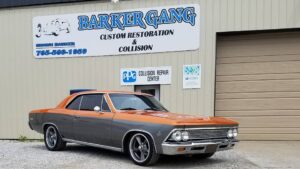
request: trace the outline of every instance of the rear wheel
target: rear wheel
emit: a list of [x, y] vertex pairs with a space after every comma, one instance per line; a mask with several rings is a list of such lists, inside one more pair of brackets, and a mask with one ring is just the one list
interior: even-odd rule
[[44, 139], [45, 145], [48, 150], [53, 151], [63, 150], [66, 146], [66, 142], [63, 141], [58, 131], [53, 125], [48, 125], [50, 126], [47, 126], [44, 132]]
[[159, 154], [156, 153], [154, 143], [151, 137], [145, 134], [141, 133], [136, 133], [131, 137], [129, 142], [128, 145], [128, 150], [130, 157], [135, 164], [143, 166], [150, 165], [156, 163], [159, 157]]

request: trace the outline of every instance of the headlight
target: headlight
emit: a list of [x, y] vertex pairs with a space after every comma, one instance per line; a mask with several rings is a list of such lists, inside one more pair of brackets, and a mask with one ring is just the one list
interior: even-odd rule
[[182, 139], [182, 133], [180, 131], [176, 131], [171, 135], [173, 136], [171, 136], [174, 141], [181, 141]]
[[188, 141], [189, 139], [189, 133], [186, 131], [184, 131], [181, 133], [182, 137], [183, 142], [184, 141]]
[[237, 129], [233, 129], [233, 137], [237, 137], [238, 133], [238, 130]]
[[229, 129], [231, 130], [228, 130], [227, 135], [228, 138], [232, 138], [233, 136], [233, 130]]

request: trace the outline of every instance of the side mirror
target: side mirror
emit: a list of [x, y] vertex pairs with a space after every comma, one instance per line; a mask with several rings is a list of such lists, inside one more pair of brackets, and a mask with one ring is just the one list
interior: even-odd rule
[[95, 112], [100, 112], [101, 108], [99, 106], [95, 106], [94, 109]]

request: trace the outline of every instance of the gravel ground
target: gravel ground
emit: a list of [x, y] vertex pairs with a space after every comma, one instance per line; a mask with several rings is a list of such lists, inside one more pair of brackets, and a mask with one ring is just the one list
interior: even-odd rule
[[[21, 168], [30, 169], [65, 168], [76, 169], [82, 168], [86, 169], [95, 168], [103, 168], [108, 169], [113, 168], [124, 169], [145, 168], [134, 165], [126, 155], [119, 153], [101, 149], [84, 146], [73, 144], [68, 144], [66, 151], [52, 152], [47, 150], [42, 142], [23, 142], [2, 140], [0, 143], [0, 169], [17, 169]], [[210, 169], [227, 168], [233, 169], [262, 168], [300, 168], [299, 158], [300, 142], [242, 142], [233, 150], [219, 152], [210, 159], [202, 160], [191, 157], [179, 156], [163, 156], [156, 165], [148, 168], [200, 168]], [[280, 150], [281, 152], [276, 154]]]

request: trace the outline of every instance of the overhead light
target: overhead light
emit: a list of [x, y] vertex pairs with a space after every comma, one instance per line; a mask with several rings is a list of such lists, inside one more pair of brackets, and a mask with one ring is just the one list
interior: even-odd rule
[[119, 2], [119, 0], [111, 0], [111, 2], [115, 4]]

